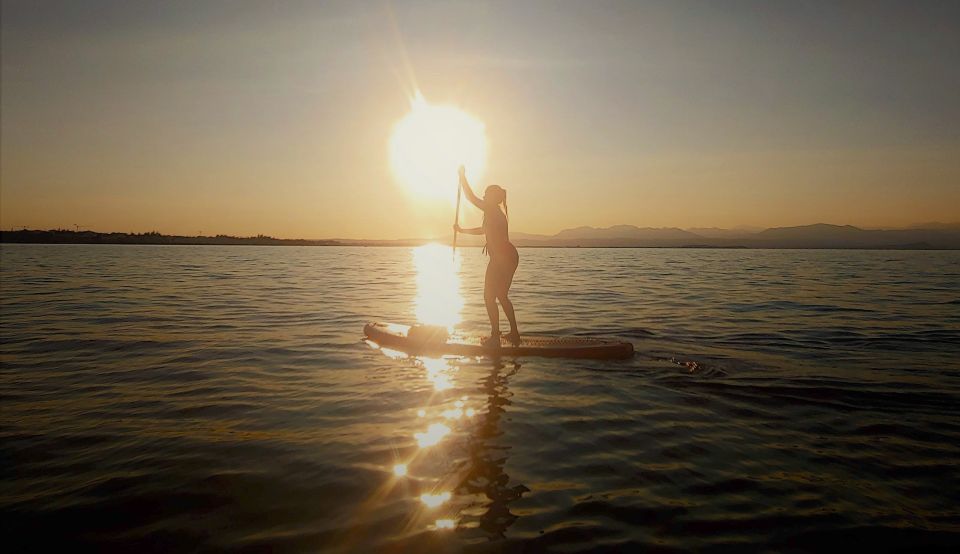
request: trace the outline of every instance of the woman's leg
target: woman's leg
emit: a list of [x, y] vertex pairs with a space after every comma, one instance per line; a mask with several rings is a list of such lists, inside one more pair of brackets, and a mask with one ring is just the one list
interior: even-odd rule
[[507, 292], [504, 292], [497, 297], [511, 326], [510, 336], [518, 336], [519, 334], [513, 305], [508, 296]]
[[497, 275], [496, 266], [492, 260], [488, 263], [485, 276], [484, 289], [484, 301], [491, 327], [491, 337], [499, 337], [499, 312], [496, 301], [497, 297]]
[[497, 297], [511, 326], [511, 331], [509, 335], [512, 342], [519, 343], [519, 332], [513, 305], [508, 295], [518, 263], [518, 258], [512, 264], [502, 267], [498, 280]]

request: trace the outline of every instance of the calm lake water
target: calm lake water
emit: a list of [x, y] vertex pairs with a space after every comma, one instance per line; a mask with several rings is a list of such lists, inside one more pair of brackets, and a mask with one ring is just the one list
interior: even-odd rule
[[428, 322], [480, 333], [487, 327], [480, 294], [485, 260], [479, 249], [463, 249], [455, 266], [445, 247], [402, 248], [19, 245], [0, 245], [0, 396], [1, 511], [5, 551], [39, 550], [69, 543], [74, 550], [342, 552], [698, 550], [736, 548], [799, 551], [841, 547], [877, 550], [960, 547], [960, 251], [771, 251], [670, 249], [523, 249], [512, 296], [525, 332], [619, 337], [633, 342], [638, 353], [628, 361], [413, 359], [376, 349], [361, 340], [365, 321]]

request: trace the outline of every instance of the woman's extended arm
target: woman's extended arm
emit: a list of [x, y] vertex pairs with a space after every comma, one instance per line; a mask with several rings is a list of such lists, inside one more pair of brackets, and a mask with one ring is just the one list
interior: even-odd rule
[[483, 227], [469, 228], [465, 229], [456, 224], [454, 227], [455, 231], [459, 233], [473, 235], [482, 235], [485, 233]]
[[459, 175], [460, 185], [469, 201], [478, 208], [482, 210], [484, 209], [482, 201], [475, 195], [466, 179], [464, 166], [459, 166]]

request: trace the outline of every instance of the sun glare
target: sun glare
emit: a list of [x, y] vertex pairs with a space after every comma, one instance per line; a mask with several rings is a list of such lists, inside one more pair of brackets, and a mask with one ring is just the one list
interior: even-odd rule
[[389, 144], [390, 163], [396, 179], [412, 194], [418, 198], [427, 200], [448, 199], [452, 201], [455, 197], [457, 181], [457, 169], [461, 164], [466, 167], [471, 178], [478, 179], [485, 168], [487, 145], [484, 124], [455, 106], [430, 106], [419, 93], [411, 103], [411, 111], [395, 125]]
[[451, 256], [450, 248], [436, 244], [427, 244], [413, 249], [413, 259], [416, 276], [417, 293], [415, 299], [415, 315], [419, 324], [441, 326], [452, 332], [455, 325], [460, 323], [464, 301], [460, 291], [459, 268], [460, 258]]

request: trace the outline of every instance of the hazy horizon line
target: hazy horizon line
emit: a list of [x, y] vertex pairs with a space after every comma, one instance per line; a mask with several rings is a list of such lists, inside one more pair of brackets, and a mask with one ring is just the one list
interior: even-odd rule
[[[814, 223], [795, 225], [769, 226], [740, 225], [732, 227], [706, 226], [689, 227], [671, 226], [645, 226], [629, 223], [620, 223], [606, 226], [580, 225], [566, 227], [554, 233], [539, 233], [514, 230], [511, 234], [547, 237], [553, 237], [566, 231], [586, 228], [600, 230], [623, 226], [641, 229], [668, 230], [676, 229], [693, 233], [697, 230], [741, 231], [753, 234], [770, 229], [801, 228], [821, 225], [839, 227], [851, 227], [866, 231], [939, 230], [960, 230], [960, 221], [952, 222], [935, 221], [919, 223], [904, 226], [874, 227], [860, 226], [844, 223], [831, 223], [820, 221]], [[327, 241], [428, 241], [441, 239], [443, 237], [413, 237], [381, 238], [337, 236], [329, 237], [294, 237], [280, 236], [267, 233], [237, 234], [220, 233], [208, 234], [182, 234], [174, 232], [166, 232], [155, 229], [147, 231], [104, 231], [74, 226], [73, 230], [69, 226], [44, 229], [25, 226], [18, 226], [7, 229], [0, 228], [0, 232], [56, 232], [143, 235], [154, 233], [165, 236], [172, 236], [206, 238], [226, 237], [239, 238], [255, 238], [259, 237], [284, 240]]]

